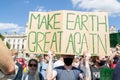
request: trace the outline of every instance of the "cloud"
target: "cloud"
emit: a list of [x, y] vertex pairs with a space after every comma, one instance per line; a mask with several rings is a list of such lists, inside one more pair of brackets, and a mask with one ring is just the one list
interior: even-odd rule
[[3, 32], [11, 33], [16, 32], [21, 34], [21, 33], [25, 32], [25, 27], [24, 26], [20, 26], [16, 24], [12, 23], [0, 23], [0, 32], [1, 32], [5, 33]]
[[42, 11], [46, 12], [48, 10], [44, 10], [46, 9], [42, 6], [37, 6], [35, 10], [35, 11], [39, 11], [42, 12]]
[[25, 0], [24, 3], [29, 4], [31, 2], [29, 0]]
[[84, 10], [85, 11], [105, 11], [109, 12], [109, 15], [114, 16], [120, 16], [120, 2], [116, 0], [72, 0], [73, 7]]
[[48, 12], [53, 10], [48, 10], [44, 8], [46, 7], [41, 6], [37, 6], [35, 10], [35, 11], [44, 12]]

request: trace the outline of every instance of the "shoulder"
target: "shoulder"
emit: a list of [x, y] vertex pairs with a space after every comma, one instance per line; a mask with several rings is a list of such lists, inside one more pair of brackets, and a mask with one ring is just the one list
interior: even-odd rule
[[55, 67], [53, 70], [53, 73], [58, 74], [59, 74], [64, 70], [65, 70], [64, 66], [57, 66], [59, 67]]
[[64, 66], [60, 66], [56, 67], [52, 70], [54, 70], [58, 73], [64, 70], [65, 70]]
[[59, 67], [55, 67], [54, 69], [65, 69], [64, 66], [57, 66]]
[[94, 66], [96, 65], [90, 65], [90, 69], [92, 70], [93, 69], [98, 69]]
[[64, 62], [60, 60], [56, 61], [54, 64], [53, 62], [53, 67], [63, 66], [64, 64]]
[[80, 73], [83, 73], [83, 70], [77, 68], [73, 66], [72, 69], [72, 70], [76, 71]]
[[[76, 76], [77, 78], [79, 75], [80, 80], [84, 78], [84, 74], [83, 70], [79, 69], [75, 67], [72, 68], [72, 69], [74, 73]], [[77, 75], [78, 75], [78, 76], [77, 77]]]

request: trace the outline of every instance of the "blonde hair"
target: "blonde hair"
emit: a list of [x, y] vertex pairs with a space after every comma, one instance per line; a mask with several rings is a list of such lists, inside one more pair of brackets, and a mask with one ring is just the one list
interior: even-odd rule
[[35, 80], [40, 80], [39, 73], [37, 69], [36, 72], [34, 76]]

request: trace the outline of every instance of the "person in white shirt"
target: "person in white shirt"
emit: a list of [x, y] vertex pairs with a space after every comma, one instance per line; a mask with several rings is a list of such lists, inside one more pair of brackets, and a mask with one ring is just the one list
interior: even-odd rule
[[53, 65], [54, 68], [59, 66], [63, 66], [64, 65], [63, 58], [61, 55], [60, 57]]

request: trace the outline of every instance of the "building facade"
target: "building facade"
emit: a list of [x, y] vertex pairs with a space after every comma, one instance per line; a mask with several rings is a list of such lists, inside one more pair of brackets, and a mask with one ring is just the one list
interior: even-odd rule
[[3, 35], [5, 38], [4, 42], [8, 42], [9, 46], [10, 44], [10, 49], [17, 49], [19, 53], [24, 53], [26, 46], [26, 35], [24, 34], [20, 35], [16, 34], [16, 32], [13, 33], [15, 34], [11, 34], [11, 35], [6, 33]]
[[113, 33], [117, 33], [116, 27], [115, 26], [111, 26], [109, 29], [110, 34]]

